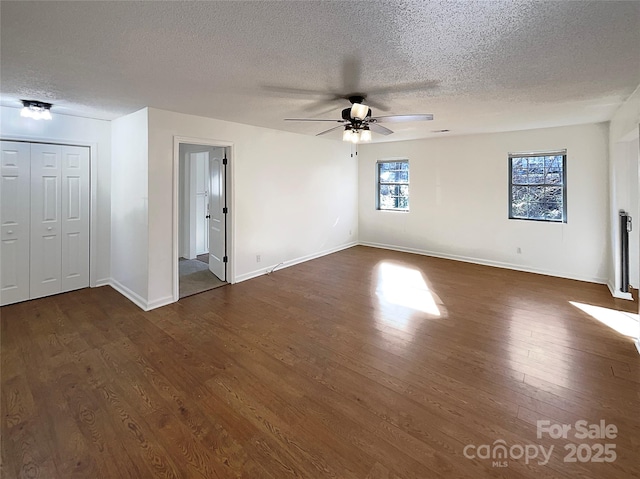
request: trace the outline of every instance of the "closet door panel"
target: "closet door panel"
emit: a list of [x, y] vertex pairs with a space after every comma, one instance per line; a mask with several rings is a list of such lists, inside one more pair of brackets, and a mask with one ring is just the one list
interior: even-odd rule
[[29, 274], [30, 235], [30, 147], [29, 143], [2, 141], [0, 145], [0, 258], [1, 265], [0, 282], [0, 305], [5, 305], [29, 299], [30, 295]]
[[61, 253], [62, 249], [61, 193], [61, 147], [57, 145], [31, 144], [31, 216], [30, 281], [31, 299], [58, 293], [62, 291], [61, 271], [62, 267]]
[[62, 291], [68, 291], [89, 286], [89, 149], [85, 147], [66, 147], [61, 148], [62, 175]]

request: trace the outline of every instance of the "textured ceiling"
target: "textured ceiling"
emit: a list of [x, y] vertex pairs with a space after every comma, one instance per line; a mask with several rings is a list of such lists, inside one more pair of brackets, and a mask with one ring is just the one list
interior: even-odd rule
[[[0, 100], [3, 105], [18, 106], [20, 98], [54, 102], [54, 112], [111, 120], [146, 106], [314, 135], [332, 125], [327, 123], [284, 123], [286, 117], [338, 118], [347, 101], [330, 101], [336, 95], [368, 92], [370, 101], [389, 110], [374, 109], [374, 114], [434, 113], [435, 121], [389, 125], [397, 132], [384, 140], [397, 140], [435, 136], [432, 130], [449, 129], [452, 134], [491, 132], [606, 121], [640, 83], [640, 2], [396, 1], [123, 2], [8, 2], [0, 2]], [[326, 136], [339, 139], [337, 132]]]

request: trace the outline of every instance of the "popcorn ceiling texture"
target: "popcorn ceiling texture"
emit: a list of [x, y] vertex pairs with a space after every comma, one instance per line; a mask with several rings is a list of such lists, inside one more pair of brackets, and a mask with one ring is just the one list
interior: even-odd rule
[[388, 112], [374, 110], [374, 114], [433, 113], [436, 121], [392, 125], [396, 133], [385, 141], [435, 136], [432, 130], [449, 129], [455, 134], [491, 132], [606, 121], [640, 83], [640, 2], [392, 1], [126, 2], [0, 2], [0, 102], [17, 108], [20, 97], [54, 102], [54, 111], [109, 120], [147, 106], [312, 135], [327, 128], [323, 123], [286, 123], [282, 118], [316, 116], [335, 119], [348, 102], [323, 102], [337, 94], [378, 91], [369, 98], [390, 108]]

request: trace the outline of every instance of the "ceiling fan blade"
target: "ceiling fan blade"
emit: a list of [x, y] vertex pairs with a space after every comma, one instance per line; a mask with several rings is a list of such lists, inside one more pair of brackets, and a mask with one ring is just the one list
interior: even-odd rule
[[262, 88], [263, 90], [272, 92], [276, 93], [280, 93], [288, 95], [320, 96], [327, 96], [332, 95], [332, 93], [324, 91], [283, 86], [271, 85], [263, 85]]
[[338, 125], [338, 126], [331, 128], [327, 130], [321, 132], [315, 135], [318, 136], [323, 135], [338, 129], [343, 127], [343, 125]]
[[291, 118], [287, 118], [283, 120], [286, 121], [291, 121], [312, 122], [333, 122], [344, 123], [344, 120], [340, 119], [341, 120], [331, 119], [311, 119], [307, 118], [303, 119]]
[[388, 106], [375, 100], [372, 100], [366, 99], [365, 102], [367, 104], [371, 107], [376, 108], [374, 109], [385, 111], [389, 111], [390, 109]]
[[388, 93], [401, 92], [408, 92], [432, 89], [437, 87], [440, 83], [440, 81], [433, 80], [429, 81], [419, 82], [404, 84], [394, 85], [390, 85], [385, 87], [373, 88], [368, 89], [367, 91], [369, 95], [375, 95]]
[[344, 58], [342, 66], [342, 85], [343, 91], [355, 91], [360, 87], [361, 71], [361, 61], [354, 56], [348, 56]]
[[[328, 113], [337, 109], [336, 104], [342, 100], [342, 98], [335, 96], [333, 97], [317, 101], [316, 101], [304, 107], [303, 110], [316, 115], [320, 116]], [[322, 108], [319, 112], [318, 110]]]
[[371, 130], [377, 133], [379, 133], [383, 135], [388, 135], [393, 133], [393, 131], [383, 126], [379, 125], [375, 123], [370, 123], [369, 126]]
[[408, 115], [396, 115], [382, 116], [373, 118], [372, 117], [370, 121], [374, 123], [394, 123], [399, 122], [422, 121], [426, 121], [433, 120], [433, 114], [410, 114]]
[[335, 105], [334, 106], [325, 108], [321, 111], [318, 112], [317, 115], [320, 116], [328, 114], [335, 111], [337, 109]]

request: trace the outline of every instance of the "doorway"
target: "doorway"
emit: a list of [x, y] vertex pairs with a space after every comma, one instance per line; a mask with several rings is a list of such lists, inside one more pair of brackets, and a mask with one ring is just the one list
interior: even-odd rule
[[200, 143], [179, 142], [177, 164], [178, 169], [177, 196], [177, 225], [178, 299], [226, 285], [228, 260], [227, 247], [227, 217], [229, 210], [227, 206], [227, 166], [231, 147]]

